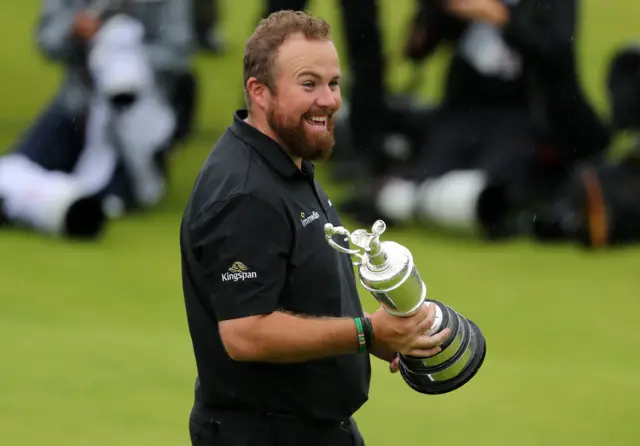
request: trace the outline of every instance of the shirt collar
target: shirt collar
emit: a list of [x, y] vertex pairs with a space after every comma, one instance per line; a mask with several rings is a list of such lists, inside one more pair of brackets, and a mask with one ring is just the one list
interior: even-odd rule
[[265, 134], [244, 121], [248, 116], [248, 110], [237, 110], [234, 114], [234, 118], [230, 129], [235, 135], [246, 143], [263, 157], [268, 162], [270, 166], [282, 176], [288, 178], [294, 177], [297, 175], [303, 175], [313, 180], [315, 168], [312, 162], [303, 160], [301, 169], [299, 169], [283, 148], [275, 141]]

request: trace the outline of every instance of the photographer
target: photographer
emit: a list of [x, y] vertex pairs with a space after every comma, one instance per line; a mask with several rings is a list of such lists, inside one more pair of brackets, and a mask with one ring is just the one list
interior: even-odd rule
[[5, 219], [12, 223], [48, 233], [70, 236], [97, 237], [104, 225], [105, 213], [115, 216], [127, 211], [155, 206], [163, 196], [165, 188], [164, 156], [175, 141], [180, 107], [176, 100], [190, 75], [190, 60], [193, 47], [191, 12], [188, 3], [180, 0], [105, 0], [65, 2], [60, 0], [45, 0], [37, 29], [38, 44], [48, 59], [65, 65], [65, 76], [61, 89], [51, 104], [18, 143], [10, 154], [0, 159], [0, 199]]
[[484, 236], [501, 238], [529, 228], [519, 228], [519, 213], [549, 199], [564, 180], [570, 167], [576, 162], [602, 153], [608, 145], [609, 134], [585, 97], [579, 83], [575, 59], [576, 28], [578, 5], [576, 0], [557, 2], [546, 0], [425, 0], [414, 22], [406, 53], [415, 60], [423, 60], [443, 43], [452, 43], [455, 51], [447, 71], [444, 95], [424, 148], [413, 162], [382, 181], [373, 193], [365, 191], [347, 201], [341, 210], [367, 220], [381, 216], [391, 222], [402, 223], [416, 218], [450, 228], [479, 229]]
[[640, 49], [636, 43], [630, 43], [615, 51], [609, 64], [607, 78], [608, 96], [611, 113], [610, 125], [614, 132], [636, 136], [630, 142], [616, 157], [596, 158], [575, 166], [562, 186], [537, 216], [533, 229], [536, 240], [545, 243], [558, 241], [577, 243], [588, 248], [601, 248], [637, 244], [640, 240], [640, 140], [637, 135], [640, 128]]

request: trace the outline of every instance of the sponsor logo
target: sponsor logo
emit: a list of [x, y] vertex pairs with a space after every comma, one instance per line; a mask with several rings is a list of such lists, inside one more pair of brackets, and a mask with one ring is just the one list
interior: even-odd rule
[[310, 224], [314, 221], [320, 218], [319, 214], [315, 211], [314, 211], [308, 216], [306, 216], [304, 212], [301, 212], [300, 216], [301, 218], [301, 222], [304, 228]]
[[241, 262], [235, 261], [231, 266], [226, 273], [221, 273], [222, 280], [223, 282], [232, 281], [236, 282], [239, 281], [243, 281], [249, 279], [253, 279], [257, 278], [257, 273], [250, 271], [248, 267]]

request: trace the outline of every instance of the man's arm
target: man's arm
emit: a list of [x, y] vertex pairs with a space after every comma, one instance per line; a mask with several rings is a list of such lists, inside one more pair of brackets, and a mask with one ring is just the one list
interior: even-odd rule
[[357, 352], [358, 347], [356, 326], [352, 318], [312, 318], [276, 311], [271, 314], [224, 321], [220, 323], [220, 334], [229, 356], [236, 361], [256, 361], [276, 363], [296, 363]]
[[499, 0], [442, 0], [443, 11], [447, 14], [460, 20], [467, 22], [473, 22], [478, 21], [488, 23], [500, 27], [504, 26], [509, 21], [509, 12], [506, 6]]

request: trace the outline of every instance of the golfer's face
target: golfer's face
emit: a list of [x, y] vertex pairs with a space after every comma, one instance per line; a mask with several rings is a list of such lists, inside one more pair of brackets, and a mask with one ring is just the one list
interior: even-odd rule
[[334, 127], [334, 115], [341, 106], [341, 96], [339, 84], [340, 70], [338, 54], [332, 42], [325, 40], [309, 40], [300, 35], [290, 37], [281, 47], [275, 61], [274, 74], [275, 91], [268, 115], [271, 126], [287, 144], [292, 155], [307, 159], [319, 159], [328, 157], [334, 145], [333, 131]]

